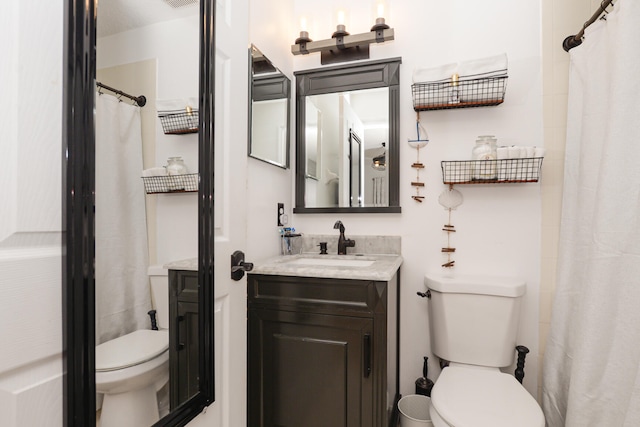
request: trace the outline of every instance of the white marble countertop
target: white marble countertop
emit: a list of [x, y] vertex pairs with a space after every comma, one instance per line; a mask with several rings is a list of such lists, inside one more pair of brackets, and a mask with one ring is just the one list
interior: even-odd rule
[[181, 270], [194, 271], [198, 271], [198, 262], [197, 258], [192, 258], [188, 259], [169, 262], [163, 265], [164, 268], [171, 270]]
[[[261, 263], [255, 263], [253, 270], [248, 274], [257, 274], [306, 277], [383, 281], [390, 281], [396, 273], [403, 261], [402, 257], [396, 254], [384, 255], [363, 254], [359, 255], [321, 255], [314, 253], [304, 253], [302, 254], [276, 257]], [[374, 261], [370, 266], [316, 265], [323, 260], [350, 261]], [[307, 265], [304, 260], [310, 260]]]

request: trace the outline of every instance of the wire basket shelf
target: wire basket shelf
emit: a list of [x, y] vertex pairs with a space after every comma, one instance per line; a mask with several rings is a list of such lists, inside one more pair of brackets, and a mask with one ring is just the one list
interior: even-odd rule
[[142, 177], [144, 184], [146, 194], [171, 193], [198, 192], [199, 176], [198, 172], [192, 174], [158, 176]]
[[183, 110], [164, 111], [158, 112], [158, 116], [162, 125], [164, 134], [184, 134], [197, 133], [198, 131], [199, 114], [197, 109]]
[[500, 105], [504, 100], [508, 75], [475, 79], [461, 79], [456, 82], [449, 80], [439, 82], [419, 83], [413, 83], [412, 88], [413, 107], [415, 111], [420, 111], [463, 108]]
[[444, 184], [476, 184], [499, 183], [520, 183], [539, 182], [543, 157], [488, 160], [452, 161], [442, 161], [441, 164]]

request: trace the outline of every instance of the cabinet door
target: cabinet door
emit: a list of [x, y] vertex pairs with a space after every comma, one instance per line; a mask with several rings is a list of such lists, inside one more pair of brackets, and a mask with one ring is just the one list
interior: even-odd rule
[[199, 391], [199, 382], [198, 301], [197, 297], [198, 281], [197, 271], [177, 271], [171, 270], [169, 274], [170, 284], [170, 389], [170, 409], [174, 409]]
[[198, 307], [197, 303], [189, 302], [178, 302], [177, 305], [178, 314], [175, 341], [172, 343], [175, 347], [175, 360], [171, 360], [170, 367], [171, 389], [170, 401], [172, 410], [198, 392], [199, 388], [198, 349]]
[[374, 426], [372, 400], [373, 381], [371, 373], [372, 319], [352, 317], [265, 310], [249, 310], [249, 427], [369, 427]]

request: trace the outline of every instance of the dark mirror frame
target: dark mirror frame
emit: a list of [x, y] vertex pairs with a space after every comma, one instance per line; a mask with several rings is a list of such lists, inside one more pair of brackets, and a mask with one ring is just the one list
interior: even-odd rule
[[[94, 248], [95, 137], [94, 120], [96, 61], [96, 1], [65, 0], [63, 78], [62, 199], [62, 227], [65, 233], [63, 241], [62, 273], [63, 361], [64, 425], [70, 427], [95, 427], [95, 329]], [[214, 196], [213, 192], [214, 138], [215, 0], [200, 0], [200, 24], [199, 169], [200, 175], [198, 212], [199, 320], [199, 348], [200, 390], [191, 398], [159, 421], [155, 426], [184, 426], [214, 400], [214, 278], [214, 224], [213, 220]]]
[[[401, 213], [401, 208], [399, 202], [399, 159], [400, 155], [399, 144], [399, 83], [401, 58], [388, 59], [299, 71], [294, 73], [296, 81], [296, 181], [294, 213]], [[389, 133], [387, 166], [389, 171], [389, 206], [383, 207], [305, 207], [305, 170], [306, 160], [305, 137], [306, 110], [305, 96], [376, 88], [389, 87]]]
[[[290, 133], [291, 125], [290, 121], [291, 111], [291, 80], [272, 64], [268, 58], [264, 57], [269, 67], [281, 73], [278, 75], [270, 75], [262, 76], [254, 73], [253, 44], [249, 49], [249, 86], [248, 109], [248, 156], [284, 169], [288, 169], [290, 165]], [[252, 151], [253, 119], [253, 102], [278, 99], [283, 99], [287, 99], [287, 123], [286, 127], [285, 160], [284, 164], [255, 155]]]

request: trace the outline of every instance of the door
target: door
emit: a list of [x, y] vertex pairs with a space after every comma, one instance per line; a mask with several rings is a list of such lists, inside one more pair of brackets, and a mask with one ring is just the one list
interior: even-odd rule
[[248, 0], [216, 0], [216, 15], [215, 123], [215, 164], [214, 183], [215, 205], [214, 219], [215, 243], [214, 248], [215, 318], [215, 401], [202, 413], [187, 425], [191, 427], [246, 427], [246, 277], [237, 282], [230, 279], [230, 256], [236, 250], [244, 250], [246, 246], [246, 217], [247, 205], [246, 196], [247, 144], [248, 55]]

